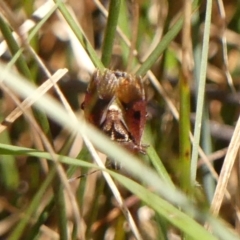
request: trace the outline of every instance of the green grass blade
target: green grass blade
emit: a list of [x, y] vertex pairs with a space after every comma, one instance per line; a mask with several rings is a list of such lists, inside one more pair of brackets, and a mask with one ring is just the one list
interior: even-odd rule
[[[2, 32], [10, 50], [12, 54], [18, 56], [14, 59], [16, 60], [16, 65], [20, 73], [22, 73], [29, 81], [34, 82], [34, 80], [29, 69], [27, 64], [24, 58], [21, 53], [22, 53], [15, 39], [14, 38], [10, 29], [3, 19], [0, 14], [0, 28]], [[34, 109], [34, 115], [36, 119], [42, 128], [42, 129], [51, 140], [51, 136], [50, 132], [49, 125], [46, 115], [40, 111], [35, 111]]]
[[[52, 155], [47, 152], [39, 151], [34, 149], [28, 148], [5, 144], [0, 143], [0, 152], [5, 155], [22, 156], [31, 156], [39, 158], [45, 158], [49, 160], [52, 160]], [[75, 166], [80, 166], [90, 168], [97, 168], [97, 166], [96, 165], [85, 161], [80, 159], [77, 160], [78, 161], [76, 165], [76, 160], [76, 159], [67, 156], [57, 155], [55, 156], [63, 163], [69, 164]], [[71, 170], [70, 173], [72, 174]]]
[[192, 153], [191, 160], [191, 181], [194, 186], [195, 183], [197, 170], [198, 152], [200, 137], [201, 132], [201, 128], [203, 109], [205, 93], [206, 75], [208, 60], [209, 39], [210, 35], [211, 20], [212, 8], [212, 0], [209, 0], [208, 2], [207, 0], [206, 13], [204, 28], [204, 31], [203, 44], [201, 60], [200, 72], [200, 76], [198, 86], [197, 106], [196, 111], [196, 119], [194, 129], [194, 137]]
[[31, 203], [28, 208], [25, 212], [23, 217], [12, 232], [8, 238], [9, 240], [13, 240], [20, 239], [21, 236], [23, 232], [30, 220], [36, 212], [36, 210], [40, 204], [42, 200], [42, 198], [47, 189], [50, 185], [51, 184], [56, 172], [55, 169], [52, 169], [49, 173], [47, 177], [44, 181], [43, 183], [36, 194], [35, 195]]
[[[203, 149], [206, 154], [211, 154], [212, 152], [212, 145], [210, 129], [208, 108], [207, 106], [209, 105], [205, 105], [204, 108], [202, 126], [203, 126], [202, 139], [202, 143]], [[206, 166], [202, 166], [201, 169], [203, 176], [203, 186], [209, 203], [211, 202], [214, 195], [214, 193], [216, 185], [215, 181], [212, 175]]]
[[[180, 31], [183, 25], [183, 17], [180, 17], [178, 20], [171, 28], [163, 37], [160, 42], [141, 66], [139, 68], [137, 72], [138, 75], [145, 75], [146, 73], [153, 65], [164, 51], [168, 46], [170, 43], [177, 35]], [[196, 1], [193, 1], [192, 6], [193, 11], [195, 11], [198, 6], [198, 0], [194, 0]]]
[[[125, 1], [121, 1], [120, 11], [118, 21], [118, 25], [119, 27], [125, 35], [126, 36], [130, 39], [130, 31], [129, 19], [127, 13], [128, 15], [127, 2]], [[126, 43], [121, 39], [120, 38], [121, 51], [124, 64], [125, 67], [127, 64], [130, 50]]]
[[69, 221], [67, 221], [66, 208], [66, 204], [64, 196], [64, 188], [62, 184], [61, 185], [61, 181], [57, 176], [56, 181], [56, 183], [54, 187], [54, 197], [56, 202], [55, 206], [58, 212], [58, 228], [60, 236], [60, 240], [68, 240], [68, 227], [66, 223]]
[[[143, 201], [152, 208], [159, 214], [166, 219], [175, 226], [182, 230], [186, 234], [194, 239], [214, 240], [218, 239], [206, 230], [194, 220], [188, 216], [166, 201], [162, 199], [142, 186], [123, 176], [114, 173], [113, 176], [119, 181], [127, 188], [139, 197]], [[191, 226], [191, 228], [188, 227]]]
[[[11, 51], [12, 55], [14, 55], [19, 51], [19, 47], [17, 43], [12, 34], [12, 32], [7, 24], [4, 20], [0, 14], [0, 29], [6, 41], [10, 51]], [[21, 73], [28, 79], [32, 81], [33, 81], [33, 79], [30, 71], [23, 56], [21, 55], [20, 54], [16, 62], [16, 65], [20, 73]]]
[[190, 163], [191, 147], [191, 143], [189, 137], [189, 133], [191, 129], [190, 126], [190, 91], [189, 80], [182, 72], [180, 75], [180, 102], [179, 123], [179, 136], [180, 158], [178, 164], [177, 163], [179, 170], [179, 179], [181, 187], [182, 190], [189, 193], [191, 192], [190, 173]]
[[[38, 33], [41, 28], [52, 15], [57, 8], [57, 5], [56, 5], [51, 9], [50, 9], [48, 13], [44, 16], [44, 18], [39, 21], [34, 27], [29, 34], [27, 38], [27, 42], [29, 43]], [[21, 57], [24, 49], [22, 48], [23, 47], [19, 48], [17, 52], [13, 55], [12, 59], [9, 61], [8, 66], [10, 68], [14, 65], [17, 60]]]
[[77, 38], [84, 48], [88, 54], [92, 61], [95, 66], [100, 69], [104, 69], [104, 65], [102, 63], [99, 59], [95, 51], [88, 40], [85, 36], [82, 29], [80, 27], [75, 21], [74, 18], [73, 18], [65, 5], [62, 0], [55, 0], [55, 1], [57, 4], [60, 11], [67, 22], [69, 26], [72, 30]]
[[151, 144], [151, 132], [149, 128], [146, 128], [144, 135], [144, 142], [145, 142], [150, 145], [149, 146], [147, 149], [147, 154], [153, 166], [161, 178], [161, 179], [167, 183], [172, 184], [173, 187], [174, 185], [172, 182], [171, 178], [168, 173], [163, 164], [156, 151], [152, 145]]
[[118, 21], [119, 12], [120, 10], [121, 0], [111, 0], [110, 3], [109, 7], [109, 11], [106, 29], [105, 28], [105, 33], [102, 50], [102, 56], [101, 60], [105, 67], [109, 67], [111, 59], [113, 46], [115, 37], [116, 29]]
[[[162, 216], [189, 236], [193, 236], [194, 233], [196, 233], [193, 239], [199, 239], [197, 240], [206, 239], [215, 239], [217, 238], [208, 232], [193, 219], [184, 213], [185, 212], [180, 211], [170, 203], [164, 200], [154, 193], [151, 192], [144, 187], [125, 177], [114, 172], [108, 170], [113, 176], [127, 188], [132, 192], [142, 199], [147, 204], [158, 212]], [[218, 221], [211, 217], [206, 215], [200, 211], [194, 208], [189, 204], [186, 210], [196, 214], [196, 216], [203, 218], [208, 217], [204, 220], [209, 220], [212, 225], [213, 223], [213, 231], [218, 235], [218, 229], [221, 228], [221, 231], [227, 236], [234, 240], [238, 238], [225, 227]], [[9, 146], [10, 145], [0, 144], [0, 149], [6, 153], [10, 154], [12, 153], [21, 155], [26, 154], [30, 154], [34, 156], [51, 157], [48, 153], [41, 152], [26, 148]], [[71, 165], [80, 166], [94, 166], [89, 163], [87, 164], [81, 161], [63, 156], [65, 157], [60, 158], [61, 162]], [[154, 175], [145, 175], [142, 171], [141, 173], [143, 179], [150, 178]], [[165, 185], [163, 188], [172, 193], [172, 187]], [[30, 206], [32, 212], [36, 203], [38, 202], [34, 201]], [[181, 199], [179, 198], [173, 197], [175, 202], [180, 203]], [[38, 192], [37, 196], [43, 194]], [[159, 180], [156, 186], [160, 184]], [[30, 214], [26, 215], [29, 216]], [[41, 189], [42, 192], [42, 186]], [[188, 227], [191, 226], [191, 228]]]
[[[70, 130], [76, 130], [79, 134], [84, 133], [95, 146], [101, 151], [112, 157], [117, 161], [122, 163], [132, 174], [135, 177], [141, 182], [143, 182], [154, 190], [155, 192], [154, 196], [160, 195], [164, 199], [163, 205], [159, 207], [158, 212], [163, 206], [165, 209], [165, 214], [170, 213], [176, 208], [172, 209], [173, 205], [177, 205], [185, 212], [186, 218], [185, 220], [188, 224], [192, 216], [199, 216], [203, 210], [196, 207], [194, 203], [178, 190], [165, 182], [159, 177], [157, 173], [142, 163], [135, 157], [131, 155], [122, 149], [102, 134], [99, 134], [98, 131], [87, 124], [83, 124], [74, 120], [69, 122], [69, 116], [65, 110], [52, 98], [46, 95], [47, 96], [42, 97], [40, 101], [36, 101], [36, 106], [37, 106], [45, 111], [57, 122]], [[5, 70], [2, 64], [0, 64], [0, 69], [2, 72], [4, 77], [8, 77], [8, 86], [23, 96], [27, 96], [35, 89], [20, 76], [11, 72]], [[61, 161], [71, 165], [87, 166], [86, 162], [83, 163], [78, 160], [75, 160], [70, 158], [62, 157]], [[181, 223], [174, 218], [173, 220], [169, 220], [181, 228], [187, 235], [192, 236], [193, 232], [180, 224]], [[131, 185], [131, 191], [142, 197], [142, 190], [138, 188], [135, 189], [135, 185]], [[197, 224], [196, 230], [200, 232], [203, 236], [210, 237], [203, 229], [198, 229], [199, 225], [193, 219], [191, 220]], [[21, 148], [14, 147], [15, 151], [15, 154], [21, 154]], [[7, 146], [0, 144], [1, 152], [5, 146], [5, 154], [7, 154]], [[153, 198], [154, 202], [152, 204], [159, 206], [157, 203], [156, 198]], [[169, 212], [167, 209], [165, 203], [170, 204]], [[29, 149], [27, 154], [32, 154], [35, 152]], [[224, 227], [224, 230], [229, 234], [228, 228]], [[149, 196], [145, 191], [143, 195], [147, 194], [145, 197]], [[218, 224], [218, 228], [223, 226]], [[232, 239], [236, 239], [233, 234]], [[204, 217], [202, 221], [206, 220]], [[27, 150], [25, 147], [25, 153]], [[183, 215], [179, 216], [183, 218]], [[152, 197], [149, 198], [151, 201]]]
[[54, 198], [52, 197], [49, 202], [46, 206], [42, 212], [39, 216], [36, 223], [28, 230], [28, 232], [25, 237], [25, 240], [32, 240], [38, 235], [40, 231], [40, 227], [45, 223], [49, 216], [52, 210], [55, 205]]
[[[0, 169], [1, 181], [5, 188], [8, 189], [14, 190], [15, 188], [16, 190], [19, 185], [19, 174], [16, 162], [14, 156], [10, 155], [4, 155], [0, 150]], [[10, 144], [10, 138], [8, 132], [5, 131], [1, 133], [0, 137], [0, 141], [1, 143]]]
[[153, 65], [164, 51], [168, 46], [170, 43], [177, 35], [180, 31], [182, 27], [183, 23], [183, 19], [181, 17], [173, 26], [164, 36], [161, 41], [157, 46], [152, 52], [149, 57], [145, 60], [143, 64], [141, 65], [136, 74], [141, 75], [145, 75], [146, 73]]

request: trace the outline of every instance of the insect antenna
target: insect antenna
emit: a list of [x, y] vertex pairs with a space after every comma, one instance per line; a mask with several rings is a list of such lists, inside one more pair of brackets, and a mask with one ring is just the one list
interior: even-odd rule
[[99, 171], [101, 171], [99, 169], [97, 170], [91, 171], [91, 172], [80, 175], [79, 176], [68, 179], [68, 182], [72, 182], [78, 179], [89, 176], [90, 175]]

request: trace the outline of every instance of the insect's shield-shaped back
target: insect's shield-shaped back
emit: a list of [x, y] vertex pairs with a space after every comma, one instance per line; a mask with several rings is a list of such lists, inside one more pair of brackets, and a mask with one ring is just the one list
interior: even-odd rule
[[83, 107], [86, 119], [109, 136], [112, 140], [117, 142], [133, 152], [138, 152], [145, 153], [146, 147], [140, 144], [146, 122], [146, 117], [147, 113], [146, 108], [146, 101], [144, 85], [140, 76], [133, 75], [120, 71], [114, 71], [106, 69], [102, 73], [100, 70], [96, 70], [93, 75], [89, 84], [82, 107]]

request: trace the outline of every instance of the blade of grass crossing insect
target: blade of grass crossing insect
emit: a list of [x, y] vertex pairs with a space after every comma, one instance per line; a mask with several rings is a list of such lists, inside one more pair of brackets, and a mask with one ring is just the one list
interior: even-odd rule
[[[178, 197], [173, 198], [176, 200], [182, 205], [189, 201], [182, 193], [173, 188], [169, 188], [169, 191], [165, 191], [161, 186], [165, 186], [161, 180], [154, 171], [144, 166], [135, 158], [115, 145], [106, 137], [100, 134], [95, 134], [98, 132], [90, 126], [86, 127], [88, 128], [84, 128], [84, 130], [93, 143], [101, 150], [107, 153], [111, 157], [116, 157], [117, 160], [122, 162], [126, 164], [127, 163], [132, 173], [140, 179], [144, 177], [144, 181], [148, 182], [149, 185], [155, 186], [162, 195], [169, 199], [172, 199], [173, 193]], [[59, 122], [72, 129], [74, 127], [80, 134], [83, 126], [81, 124], [77, 125], [74, 121], [70, 123], [69, 121], [69, 117], [63, 109], [53, 100], [52, 98], [50, 102], [46, 96], [36, 103], [47, 111], [48, 111], [49, 115], [54, 116], [54, 119]], [[18, 82], [18, 88], [13, 84], [10, 86], [17, 91], [26, 92], [32, 88], [23, 81], [22, 82], [20, 77], [14, 77], [14, 75], [9, 72], [5, 72], [6, 76], [12, 76], [8, 79], [10, 79], [9, 84], [13, 83]], [[99, 144], [105, 142], [112, 146], [107, 149], [105, 144]], [[152, 178], [147, 178], [150, 174]], [[129, 157], [133, 160], [128, 161]], [[54, 107], [57, 111], [53, 111]], [[159, 183], [156, 185], [156, 181]]]
[[[96, 134], [99, 132], [89, 126], [84, 129], [84, 130], [93, 143], [97, 146], [99, 150], [107, 153], [110, 157], [114, 157], [118, 161], [128, 165], [129, 168], [135, 176], [141, 179], [144, 177], [144, 181], [148, 182], [148, 184], [156, 187], [161, 194], [167, 198], [171, 198], [173, 192], [176, 194], [178, 202], [182, 205], [188, 202], [187, 198], [181, 193], [175, 189], [168, 188], [171, 190], [166, 192], [161, 186], [165, 185], [159, 178], [156, 173], [147, 167], [142, 164], [134, 157], [129, 155], [128, 153], [112, 143], [109, 139], [101, 134]], [[83, 130], [83, 126], [74, 121], [69, 122], [69, 116], [63, 108], [53, 99], [49, 97], [45, 96], [41, 100], [36, 102], [37, 105], [47, 111], [49, 115], [53, 117], [57, 121], [70, 129], [74, 129], [79, 131], [81, 134]], [[9, 72], [2, 71], [7, 75], [4, 76], [9, 76], [10, 81], [8, 83], [15, 91], [19, 91], [23, 94], [30, 90], [32, 91], [32, 88], [20, 77], [14, 77], [15, 75]], [[103, 141], [112, 147], [106, 147], [106, 144], [102, 144]], [[14, 83], [18, 82], [18, 88]], [[151, 175], [151, 179], [146, 177]], [[156, 181], [158, 181], [159, 185], [156, 185]], [[127, 160], [131, 157], [131, 161]], [[0, 65], [0, 69], [2, 69], [1, 64]], [[55, 109], [55, 111], [52, 110]], [[176, 198], [173, 199], [176, 200]]]
[[[139, 185], [131, 180], [124, 177], [116, 173], [112, 172], [110, 173], [127, 188], [142, 199], [144, 201], [170, 222], [175, 225], [175, 220], [177, 225], [182, 221], [182, 218], [188, 218], [183, 221], [183, 225], [188, 229], [186, 231], [187, 235], [190, 231], [195, 232], [195, 224], [199, 225], [195, 221], [185, 214], [177, 209], [172, 205], [153, 193], [149, 193], [147, 189]], [[0, 150], [6, 154], [22, 155], [29, 154], [33, 156], [51, 159], [50, 155], [47, 153], [41, 152], [31, 149], [0, 144]], [[216, 221], [212, 218], [209, 218], [213, 227], [213, 231], [218, 235], [225, 234], [223, 235], [229, 237], [223, 239], [230, 239], [234, 240], [239, 238], [230, 231], [223, 224], [218, 221]], [[47, 187], [41, 187], [38, 192], [35, 196], [27, 211], [26, 212], [26, 216], [30, 216], [32, 212], [34, 212], [36, 207], [41, 199], [43, 194], [46, 190]], [[85, 163], [78, 160], [74, 159], [65, 156], [59, 159], [60, 161], [67, 164], [78, 166], [93, 166], [95, 165]], [[210, 239], [208, 238], [201, 238], [206, 237], [199, 233], [197, 228], [195, 239]], [[21, 236], [21, 232], [17, 231], [14, 235], [18, 237]], [[157, 198], [153, 203], [151, 198], [152, 194]], [[30, 217], [24, 218], [26, 225]], [[218, 229], [221, 229], [221, 234], [218, 234]], [[188, 221], [194, 221], [193, 225]], [[198, 215], [202, 211], [198, 210]], [[213, 235], [211, 239], [216, 239]], [[47, 178], [44, 182], [48, 179], [50, 175], [49, 174]], [[51, 178], [49, 181], [48, 186], [51, 182]], [[189, 226], [193, 227], [192, 231]], [[35, 199], [38, 195], [39, 199]], [[15, 238], [8, 238], [11, 239], [17, 239]], [[180, 229], [183, 230], [181, 227], [180, 225]], [[181, 214], [179, 219], [179, 214]], [[21, 220], [19, 224], [23, 221]]]

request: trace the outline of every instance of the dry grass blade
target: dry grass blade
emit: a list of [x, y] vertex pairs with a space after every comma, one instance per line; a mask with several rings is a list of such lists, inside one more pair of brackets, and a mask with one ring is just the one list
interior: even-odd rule
[[20, 106], [19, 106], [12, 111], [3, 121], [0, 125], [0, 133], [3, 131], [19, 117], [23, 114], [23, 112], [27, 110], [30, 106], [34, 104], [34, 102], [42, 96], [56, 83], [66, 74], [68, 70], [66, 69], [59, 69], [53, 76], [46, 81], [30, 96], [23, 101]]
[[[70, 200], [73, 211], [73, 215], [77, 226], [77, 228], [82, 239], [86, 239], [84, 237], [82, 223], [80, 216], [80, 213], [78, 208], [78, 204], [76, 203], [76, 199], [70, 186], [66, 175], [65, 171], [62, 166], [59, 162], [54, 150], [51, 144], [46, 136], [43, 132], [34, 118], [27, 111], [21, 108], [21, 104], [18, 99], [7, 86], [4, 85], [4, 81], [0, 81], [0, 85], [3, 91], [7, 93], [13, 100], [17, 105], [20, 110], [25, 114], [25, 116], [29, 122], [40, 136], [42, 141], [45, 148], [51, 155], [52, 159], [54, 162], [58, 173], [65, 190]], [[33, 103], [39, 99], [39, 97], [40, 93], [37, 95], [31, 95], [29, 98], [32, 103]], [[67, 69], [61, 69], [59, 75], [62, 76], [67, 72]], [[55, 78], [59, 81], [59, 76]], [[4, 75], [3, 73], [3, 77], [4, 79]]]
[[[239, 163], [236, 159], [240, 138], [239, 97], [237, 92], [240, 87], [239, 19], [240, 9], [235, 1], [206, 1], [190, 0], [176, 1], [172, 4], [165, 0], [141, 1], [119, 1], [117, 7], [108, 8], [115, 0], [70, 1], [56, 0], [32, 1], [24, 1], [0, 1], [1, 30], [0, 37], [0, 190], [0, 239], [59, 239], [64, 240], [75, 239], [180, 239], [184, 237], [199, 240], [240, 239]], [[91, 76], [95, 68], [103, 71], [104, 65], [110, 69], [122, 71], [136, 75], [142, 75], [147, 98], [147, 114], [141, 114], [142, 100], [129, 104], [121, 103], [121, 122], [126, 123], [128, 142], [135, 141], [135, 132], [144, 132], [141, 144], [148, 144], [147, 155], [130, 154], [115, 143], [102, 133], [108, 100], [104, 98], [97, 87], [92, 90]], [[120, 164], [124, 169], [116, 171], [106, 168], [98, 151]], [[93, 93], [99, 95], [88, 118], [86, 100]], [[131, 121], [141, 122], [138, 128], [129, 126], [128, 121], [131, 116]], [[194, 125], [202, 130], [199, 136], [191, 131]], [[191, 143], [194, 148], [194, 161], [190, 161]], [[95, 119], [100, 132], [91, 125], [91, 118]], [[107, 61], [100, 61], [101, 56], [107, 56]], [[106, 81], [103, 88], [108, 88], [110, 82]], [[40, 114], [35, 117], [35, 112], [43, 113], [44, 119]], [[67, 76], [60, 80], [68, 70]], [[118, 92], [113, 96], [118, 98]]]
[[[0, 199], [0, 203], [3, 209], [4, 209], [10, 212], [11, 214], [10, 216], [5, 219], [0, 221], [0, 235], [4, 235], [7, 232], [19, 222], [21, 218], [26, 217], [26, 215], [23, 211], [23, 213], [21, 213], [18, 211], [20, 210], [13, 206], [9, 203], [2, 199]], [[49, 237], [54, 240], [58, 240], [59, 238], [59, 234], [45, 225], [42, 225], [40, 229], [43, 234], [47, 237]], [[34, 219], [30, 219], [31, 222], [34, 223]]]
[[[58, 79], [59, 81], [60, 76], [62, 76], [68, 71], [65, 69], [63, 69], [58, 72], [50, 79], [39, 88], [38, 89], [35, 93], [28, 97], [21, 105], [22, 106], [19, 105], [17, 109], [17, 113], [14, 113], [13, 117], [16, 116], [18, 117], [20, 113], [20, 115], [40, 97], [51, 87], [52, 87], [55, 81], [56, 83]], [[110, 187], [121, 209], [126, 217], [133, 232], [137, 239], [141, 240], [142, 239], [131, 215], [129, 211], [125, 206], [123, 202], [123, 200], [116, 186], [110, 176], [106, 173], [104, 173], [104, 176]], [[104, 168], [104, 166], [90, 142], [85, 138], [84, 139], [84, 140], [86, 144], [93, 156], [97, 163], [100, 167]], [[52, 153], [53, 159], [54, 159], [57, 164], [57, 159], [55, 159], [53, 149], [52, 149], [47, 140], [44, 136], [41, 136], [44, 142], [45, 147], [47, 148], [50, 153]], [[63, 180], [65, 185], [65, 174], [59, 164], [58, 166], [58, 170], [62, 180]], [[73, 196], [70, 196], [72, 204], [75, 205], [75, 200]], [[74, 206], [75, 210], [73, 211], [76, 213], [79, 211], [76, 211], [77, 206]], [[66, 184], [65, 187], [66, 188], [70, 191], [71, 191]], [[14, 120], [11, 116], [10, 120]], [[71, 113], [71, 117], [73, 118], [73, 116]], [[74, 116], [74, 117], [76, 121], [76, 117]], [[7, 118], [9, 121], [9, 117]], [[37, 126], [34, 127], [37, 128]], [[80, 222], [79, 219], [78, 222]]]
[[[163, 98], [167, 104], [175, 119], [178, 120], [179, 120], [179, 114], [176, 107], [174, 105], [171, 100], [167, 95], [164, 89], [151, 70], [150, 69], [147, 73], [148, 76], [151, 81], [151, 82], [157, 91]], [[206, 155], [203, 150], [199, 147], [199, 154], [209, 169], [215, 179], [218, 179], [218, 175], [211, 164], [210, 163]], [[128, 38], [124, 35], [119, 27], [117, 27], [117, 30], [120, 36], [128, 46], [131, 46], [131, 44]], [[106, 10], [101, 3], [97, 0], [95, 0], [95, 2], [98, 7], [104, 15], [106, 18], [107, 16], [107, 12]], [[193, 141], [192, 132], [191, 134], [190, 132], [190, 138], [193, 143]], [[137, 56], [138, 54], [138, 53], [135, 49], [134, 52]]]
[[[12, 33], [16, 40], [19, 40], [19, 35], [21, 39], [23, 37], [36, 25], [36, 22], [31, 19], [27, 19], [18, 29], [18, 24], [16, 23], [15, 22], [14, 14], [8, 7], [5, 3], [1, 1], [0, 3], [0, 7], [7, 17], [8, 19], [15, 28], [16, 31], [18, 31], [18, 33], [14, 32]], [[50, 0], [48, 1], [47, 1], [35, 11], [32, 15], [33, 17], [37, 19], [41, 19], [45, 17], [52, 8], [56, 8], [54, 3]], [[0, 44], [0, 57], [7, 49], [6, 41], [4, 39]]]
[[[157, 91], [163, 98], [164, 100], [167, 104], [171, 112], [176, 120], [179, 120], [179, 114], [177, 109], [174, 104], [168, 96], [166, 92], [159, 81], [157, 79], [151, 71], [148, 71], [148, 76], [151, 81], [151, 82]], [[213, 167], [210, 162], [207, 156], [204, 152], [200, 146], [199, 149], [199, 154], [204, 163], [206, 164], [213, 177], [217, 180], [218, 179], [218, 175]], [[193, 142], [193, 136], [191, 132], [189, 134], [191, 142]]]
[[236, 90], [234, 86], [232, 77], [229, 71], [229, 67], [227, 49], [227, 43], [225, 29], [226, 31], [226, 15], [224, 7], [223, 2], [222, 0], [218, 0], [217, 2], [220, 14], [221, 20], [220, 25], [221, 23], [220, 30], [222, 46], [223, 61], [224, 67], [223, 67], [227, 80], [227, 81], [233, 93], [236, 93]]
[[[227, 152], [227, 148], [226, 148], [219, 150], [207, 156], [207, 157], [211, 163], [212, 162], [213, 162], [220, 158], [221, 158], [225, 156]], [[205, 164], [203, 160], [201, 159], [199, 159], [198, 163], [198, 167], [200, 167]]]
[[211, 212], [216, 215], [217, 215], [220, 209], [224, 196], [226, 192], [227, 186], [232, 169], [239, 149], [240, 143], [240, 118], [239, 118], [237, 123], [231, 140], [228, 149], [223, 165], [221, 171], [213, 199], [211, 205]]
[[[133, 233], [137, 240], [141, 240], [142, 238], [136, 225], [132, 216], [130, 212], [124, 203], [124, 202], [118, 189], [110, 175], [107, 172], [103, 171], [103, 175], [110, 188], [118, 203], [121, 210], [126, 218], [127, 222], [128, 222], [131, 229]], [[91, 142], [89, 141], [87, 137], [83, 135], [83, 139], [88, 149], [97, 165], [103, 169], [105, 169], [105, 166], [102, 161], [99, 157]]]

